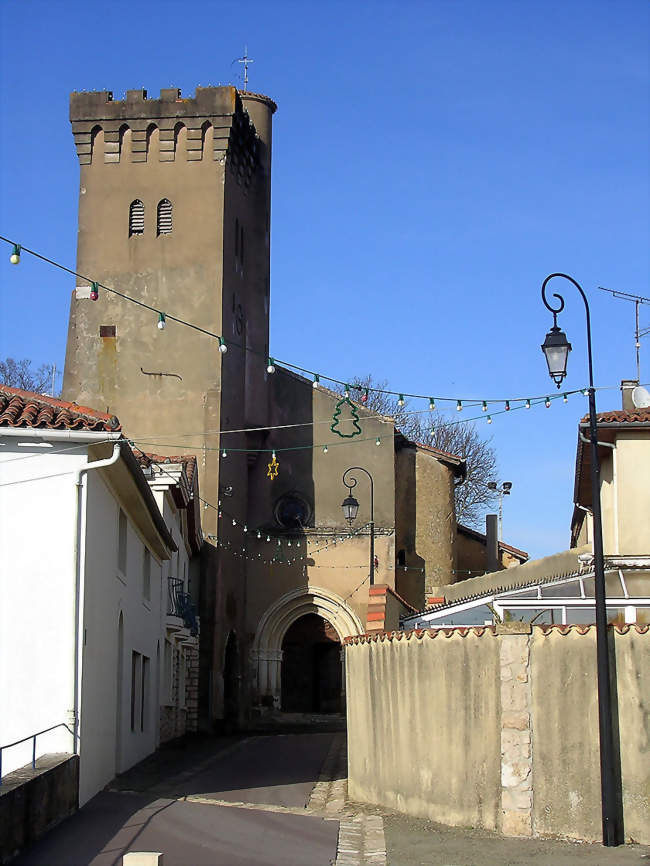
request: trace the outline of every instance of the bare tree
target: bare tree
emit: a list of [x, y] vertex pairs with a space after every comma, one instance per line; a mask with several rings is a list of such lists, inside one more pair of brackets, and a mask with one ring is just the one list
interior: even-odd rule
[[35, 369], [32, 361], [28, 359], [17, 360], [9, 357], [0, 360], [0, 383], [25, 390], [40, 393], [49, 393], [52, 389], [53, 366], [44, 364]]
[[[396, 396], [371, 390], [386, 391], [389, 387], [387, 381], [375, 382], [372, 375], [351, 378], [350, 385], [351, 397], [377, 413], [394, 417], [397, 429], [407, 438], [464, 458], [467, 464], [467, 476], [465, 482], [455, 489], [457, 522], [482, 530], [486, 511], [495, 501], [497, 495], [487, 487], [487, 482], [497, 478], [497, 458], [490, 439], [482, 439], [474, 423], [459, 420], [451, 421], [437, 411], [426, 410], [422, 412], [412, 411], [407, 399], [401, 407]], [[339, 385], [336, 390], [342, 393], [344, 389]]]

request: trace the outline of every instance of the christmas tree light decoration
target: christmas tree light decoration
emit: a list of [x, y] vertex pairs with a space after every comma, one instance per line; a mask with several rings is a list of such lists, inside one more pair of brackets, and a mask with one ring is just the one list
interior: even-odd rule
[[[333, 416], [333, 422], [330, 427], [332, 431], [342, 438], [352, 438], [362, 433], [362, 429], [359, 424], [359, 415], [355, 405], [349, 398], [348, 392], [346, 390], [347, 395], [337, 402]], [[343, 433], [338, 429], [341, 413], [341, 406], [348, 405], [351, 410], [351, 419], [354, 430], [350, 433]]]
[[312, 386], [314, 389], [318, 389], [320, 381], [320, 376], [316, 373], [315, 372], [313, 381]]
[[462, 411], [463, 406], [462, 405], [462, 401], [459, 399], [458, 398], [456, 407], [457, 411]]
[[99, 292], [98, 282], [92, 282], [90, 289], [90, 300], [94, 301], [98, 300]]
[[563, 396], [563, 402], [566, 403], [568, 402], [568, 397], [566, 393], [564, 393]]
[[510, 402], [511, 401], [507, 400], [505, 402], [505, 411], [510, 411]]
[[545, 406], [546, 408], [550, 408], [551, 404], [550, 398], [548, 396], [546, 397], [545, 398]]
[[429, 410], [431, 411], [435, 411], [436, 407], [434, 398], [430, 396], [429, 401]]
[[226, 458], [227, 457], [227, 453], [225, 447], [222, 451], [221, 456], [222, 458]]
[[166, 326], [166, 323], [165, 314], [161, 312], [159, 312], [159, 316], [157, 326], [159, 330], [164, 330]]
[[220, 353], [224, 354], [227, 352], [228, 348], [224, 340], [221, 336], [218, 337], [219, 351]]
[[405, 404], [404, 394], [400, 394], [398, 399], [397, 404], [399, 407], [403, 407]]
[[525, 403], [525, 407], [526, 409], [530, 409], [531, 407], [531, 403], [530, 399], [527, 398]]
[[16, 265], [20, 263], [21, 246], [17, 244], [13, 244], [12, 251], [10, 258], [10, 264]]
[[271, 374], [275, 373], [276, 370], [274, 360], [273, 358], [269, 356], [267, 360], [267, 373]]
[[487, 403], [484, 399], [482, 402], [482, 411], [485, 412], [487, 411], [488, 405], [487, 407]]
[[487, 418], [487, 423], [489, 424], [493, 424], [491, 415], [488, 415]]

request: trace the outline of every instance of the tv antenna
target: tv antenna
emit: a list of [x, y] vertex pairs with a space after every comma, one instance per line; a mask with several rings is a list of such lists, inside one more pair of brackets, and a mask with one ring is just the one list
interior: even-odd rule
[[650, 305], [650, 298], [599, 286], [600, 290], [610, 293], [614, 297], [620, 299], [629, 301], [635, 303], [635, 344], [637, 372], [637, 381], [641, 382], [640, 369], [640, 339], [650, 334], [650, 327], [640, 328], [639, 321], [639, 308], [641, 304]]
[[247, 47], [245, 45], [243, 57], [235, 59], [232, 63], [234, 64], [236, 62], [244, 65], [244, 89], [247, 90], [248, 88], [248, 66], [255, 61], [248, 57], [247, 51]]

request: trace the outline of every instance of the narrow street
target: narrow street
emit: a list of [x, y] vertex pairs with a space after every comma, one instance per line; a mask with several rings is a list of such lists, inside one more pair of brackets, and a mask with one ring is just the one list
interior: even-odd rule
[[125, 774], [14, 862], [17, 866], [121, 866], [122, 856], [129, 851], [163, 851], [165, 866], [327, 866], [336, 861], [339, 821], [328, 813], [329, 792], [336, 787], [336, 780], [318, 780], [323, 766], [341, 767], [335, 756], [344, 748], [344, 734], [319, 733], [229, 737], [198, 740], [182, 748], [161, 750]]

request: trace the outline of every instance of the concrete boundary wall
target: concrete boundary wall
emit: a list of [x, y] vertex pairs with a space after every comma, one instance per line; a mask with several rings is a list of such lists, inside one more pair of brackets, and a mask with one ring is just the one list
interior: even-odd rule
[[[349, 795], [353, 800], [381, 805], [409, 814], [456, 826], [482, 827], [511, 836], [560, 836], [589, 841], [601, 840], [595, 628], [588, 626], [534, 626], [522, 622], [493, 627], [442, 629], [355, 637], [346, 641]], [[620, 732], [625, 839], [650, 844], [650, 627], [625, 626], [615, 629], [618, 725]]]

